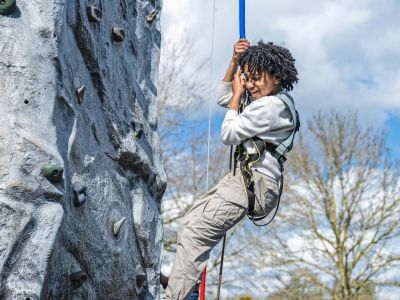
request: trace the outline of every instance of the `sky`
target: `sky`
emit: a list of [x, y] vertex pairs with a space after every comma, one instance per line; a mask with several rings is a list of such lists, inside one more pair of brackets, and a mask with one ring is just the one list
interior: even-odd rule
[[[396, 158], [400, 158], [400, 52], [397, 47], [400, 43], [400, 0], [341, 0], [305, 0], [301, 1], [287, 0], [274, 1], [262, 0], [247, 0], [246, 5], [246, 35], [252, 44], [261, 39], [283, 45], [291, 51], [296, 60], [300, 80], [293, 93], [302, 120], [306, 120], [318, 112], [333, 109], [343, 112], [356, 111], [362, 124], [385, 130], [387, 134], [387, 143]], [[161, 28], [163, 40], [181, 40], [187, 36], [194, 40], [193, 57], [187, 68], [192, 72], [198, 62], [211, 57], [209, 66], [203, 70], [203, 77], [213, 85], [212, 92], [223, 76], [232, 54], [233, 46], [239, 35], [238, 0], [215, 0], [214, 38], [212, 37], [213, 27], [213, 0], [164, 0], [161, 16]], [[213, 104], [212, 108], [213, 124], [221, 122], [224, 112]], [[204, 103], [203, 107], [195, 112], [198, 119], [208, 118], [208, 103]], [[211, 60], [213, 72], [210, 77]], [[212, 52], [212, 39], [214, 43], [214, 51]], [[216, 98], [213, 91], [210, 98]]]

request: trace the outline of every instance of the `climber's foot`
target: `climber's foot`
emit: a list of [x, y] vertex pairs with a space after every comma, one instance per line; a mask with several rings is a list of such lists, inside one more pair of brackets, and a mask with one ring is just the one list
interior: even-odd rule
[[194, 290], [193, 292], [192, 290], [191, 296], [190, 294], [189, 300], [198, 300], [199, 296], [199, 291]]

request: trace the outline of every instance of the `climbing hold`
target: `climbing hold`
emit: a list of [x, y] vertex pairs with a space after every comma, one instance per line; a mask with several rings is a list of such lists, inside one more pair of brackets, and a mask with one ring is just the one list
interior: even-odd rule
[[79, 184], [75, 184], [75, 187], [73, 200], [73, 204], [75, 207], [79, 207], [81, 205], [85, 202], [86, 202], [87, 195], [86, 194], [86, 187]]
[[165, 276], [161, 271], [160, 274], [160, 283], [163, 287], [165, 289], [167, 288], [169, 280], [169, 277]]
[[120, 231], [120, 229], [123, 223], [124, 223], [126, 219], [124, 216], [122, 219], [117, 222], [113, 224], [113, 232], [114, 236], [118, 236], [118, 235]]
[[158, 12], [158, 11], [154, 9], [155, 10], [151, 11], [147, 17], [147, 22], [151, 23], [154, 19], [156, 16]]
[[132, 124], [134, 132], [134, 136], [138, 138], [139, 139], [140, 139], [144, 131], [144, 126], [143, 124], [139, 122], [137, 123], [133, 122]]
[[87, 7], [87, 14], [90, 22], [95, 22], [99, 23], [101, 21], [102, 17], [102, 12], [97, 8], [92, 6], [88, 6], [90, 7]]
[[83, 85], [77, 89], [76, 92], [78, 102], [80, 105], [83, 101], [83, 99], [85, 92], [86, 88], [85, 85]]
[[15, 10], [16, 6], [16, 0], [0, 0], [0, 15], [8, 15], [12, 13]]
[[134, 133], [135, 137], [137, 137], [139, 140], [141, 138], [143, 131], [142, 129], [137, 130], [139, 131], [135, 131], [135, 135]]
[[56, 183], [60, 183], [62, 181], [63, 171], [63, 167], [57, 165], [47, 164], [42, 166], [41, 171], [42, 175], [47, 178], [50, 182]]
[[69, 276], [70, 280], [71, 283], [74, 289], [76, 289], [80, 287], [86, 281], [88, 277], [83, 271], [79, 271], [74, 273], [73, 273]]
[[113, 39], [118, 42], [120, 42], [124, 41], [125, 37], [125, 33], [123, 29], [118, 27], [113, 27], [112, 30]]
[[158, 13], [158, 12], [151, 4], [147, 4], [145, 8], [145, 12], [147, 13], [147, 19], [146, 17], [147, 22], [152, 23], [154, 19]]
[[139, 289], [141, 288], [143, 284], [146, 280], [147, 276], [145, 273], [141, 273], [136, 276], [136, 285], [138, 288]]

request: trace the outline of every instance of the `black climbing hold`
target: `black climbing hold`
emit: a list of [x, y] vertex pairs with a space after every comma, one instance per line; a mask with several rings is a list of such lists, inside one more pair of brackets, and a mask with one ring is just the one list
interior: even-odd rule
[[47, 164], [42, 166], [41, 171], [42, 175], [46, 177], [49, 181], [55, 183], [59, 183], [62, 181], [63, 171], [63, 167], [57, 165]]
[[102, 12], [97, 8], [92, 6], [88, 6], [90, 7], [87, 7], [87, 13], [89, 20], [89, 21], [93, 22], [97, 22], [97, 23], [101, 21], [102, 17]]
[[140, 289], [145, 281], [146, 281], [147, 277], [148, 276], [144, 273], [141, 273], [136, 276], [136, 286]]
[[123, 29], [118, 27], [113, 27], [112, 32], [113, 38], [115, 41], [120, 42], [124, 41], [125, 37], [125, 33]]
[[165, 289], [167, 288], [169, 280], [169, 277], [165, 276], [161, 271], [160, 274], [160, 283], [163, 287]]
[[83, 283], [87, 280], [88, 276], [82, 271], [77, 271], [79, 272], [72, 273], [69, 277], [71, 283], [74, 289], [76, 289], [82, 286]]
[[138, 138], [139, 139], [140, 139], [144, 131], [144, 126], [143, 124], [139, 122], [137, 123], [133, 122], [132, 124], [134, 132], [134, 136]]
[[16, 6], [16, 0], [0, 0], [0, 15], [8, 15], [12, 13], [15, 10]]
[[85, 92], [86, 88], [85, 85], [83, 85], [76, 90], [77, 100], [80, 105], [83, 101], [83, 99]]
[[29, 100], [25, 99], [24, 102], [25, 104], [29, 104]]
[[79, 184], [75, 184], [74, 195], [73, 200], [73, 204], [75, 207], [79, 207], [81, 205], [85, 202], [86, 202], [87, 195], [86, 194], [86, 187]]
[[154, 19], [158, 13], [158, 11], [154, 9], [148, 14], [148, 15], [146, 19], [147, 21], [147, 22], [151, 23]]

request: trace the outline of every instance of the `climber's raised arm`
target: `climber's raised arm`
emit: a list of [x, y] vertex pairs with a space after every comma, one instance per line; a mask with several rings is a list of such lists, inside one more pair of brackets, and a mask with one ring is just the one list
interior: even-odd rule
[[217, 99], [217, 104], [223, 107], [228, 108], [232, 97], [232, 83], [234, 76], [237, 71], [238, 65], [238, 60], [241, 54], [245, 52], [250, 46], [250, 42], [246, 39], [241, 39], [235, 43], [234, 46], [232, 57], [230, 61], [225, 75], [219, 87], [219, 94]]
[[232, 82], [234, 78], [235, 73], [237, 72], [238, 62], [240, 55], [246, 51], [250, 46], [250, 42], [246, 39], [241, 39], [235, 43], [233, 52], [232, 57], [225, 75], [223, 81], [226, 82]]

